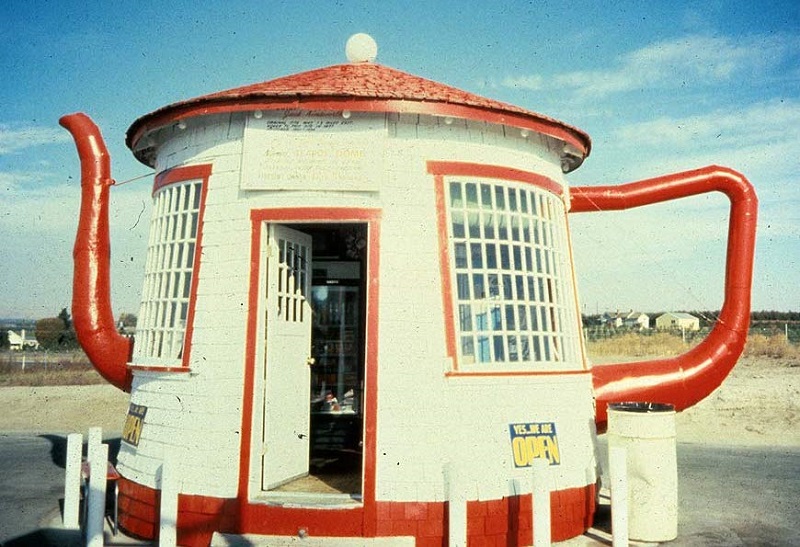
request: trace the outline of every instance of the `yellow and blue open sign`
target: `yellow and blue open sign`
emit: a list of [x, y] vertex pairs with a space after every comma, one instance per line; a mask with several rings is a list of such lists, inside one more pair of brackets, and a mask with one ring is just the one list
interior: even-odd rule
[[560, 453], [555, 422], [531, 422], [529, 423], [521, 423], [509, 424], [511, 443], [515, 468], [530, 467], [536, 458], [545, 459], [551, 465], [560, 465]]
[[147, 410], [146, 406], [131, 403], [128, 412], [121, 437], [122, 441], [134, 446], [138, 446]]

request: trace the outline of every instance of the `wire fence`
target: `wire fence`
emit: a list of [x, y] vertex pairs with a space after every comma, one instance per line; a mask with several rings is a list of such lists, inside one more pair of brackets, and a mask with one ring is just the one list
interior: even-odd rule
[[0, 351], [0, 372], [13, 369], [24, 370], [38, 368], [48, 370], [78, 369], [91, 367], [89, 360], [81, 350], [74, 350], [59, 352], [54, 352], [43, 350], [26, 349], [21, 351], [13, 350], [6, 350]]
[[[593, 342], [611, 339], [625, 335], [633, 334], [645, 337], [649, 337], [665, 333], [680, 338], [688, 344], [704, 339], [711, 330], [711, 326], [703, 326], [699, 330], [683, 329], [641, 329], [626, 327], [615, 327], [604, 325], [585, 326], [583, 330], [585, 339], [589, 342]], [[747, 336], [783, 337], [789, 343], [793, 345], [800, 345], [800, 322], [765, 322], [752, 323]]]

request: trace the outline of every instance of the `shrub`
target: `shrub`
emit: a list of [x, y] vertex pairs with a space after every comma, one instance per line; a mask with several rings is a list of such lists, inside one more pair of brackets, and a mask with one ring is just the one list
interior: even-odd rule
[[749, 335], [745, 349], [745, 355], [755, 357], [785, 358], [792, 359], [800, 359], [800, 346], [791, 344], [783, 334], [765, 335], [761, 334]]

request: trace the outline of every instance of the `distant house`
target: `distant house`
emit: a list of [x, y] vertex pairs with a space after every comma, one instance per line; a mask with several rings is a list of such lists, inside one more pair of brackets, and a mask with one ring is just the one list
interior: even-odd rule
[[667, 312], [655, 319], [655, 325], [657, 329], [666, 330], [678, 329], [685, 330], [696, 331], [700, 329], [699, 318], [687, 313], [679, 312]]
[[630, 311], [623, 319], [623, 326], [634, 329], [645, 330], [650, 328], [650, 320], [649, 316], [643, 313]]
[[607, 327], [617, 328], [622, 326], [623, 320], [621, 316], [617, 314], [604, 313], [600, 320], [601, 324]]
[[136, 325], [125, 325], [121, 320], [117, 324], [117, 331], [121, 334], [128, 337], [134, 337], [136, 332]]
[[26, 348], [35, 349], [39, 349], [39, 343], [35, 338], [26, 336], [26, 332], [23, 328], [20, 333], [9, 330], [8, 335], [9, 346], [11, 350], [20, 351]]
[[621, 313], [611, 314], [607, 313], [602, 316], [601, 320], [604, 325], [617, 328], [623, 327], [632, 329], [643, 330], [650, 328], [650, 319], [648, 315], [638, 312], [631, 311], [627, 313]]

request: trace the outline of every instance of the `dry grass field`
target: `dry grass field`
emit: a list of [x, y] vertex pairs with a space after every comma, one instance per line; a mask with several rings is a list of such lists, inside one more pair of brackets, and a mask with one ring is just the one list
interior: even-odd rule
[[12, 386], [47, 386], [100, 384], [106, 382], [95, 370], [84, 353], [79, 350], [64, 352], [53, 353], [43, 352], [14, 352], [8, 351], [0, 352], [0, 388]]
[[[608, 356], [623, 356], [633, 358], [643, 357], [647, 358], [679, 355], [698, 343], [699, 339], [691, 343], [684, 342], [680, 335], [666, 332], [661, 332], [650, 335], [641, 335], [634, 332], [590, 342], [587, 347], [590, 357], [603, 359]], [[784, 335], [767, 335], [757, 334], [748, 336], [744, 357], [784, 359], [796, 361], [800, 361], [800, 346], [788, 342]]]

